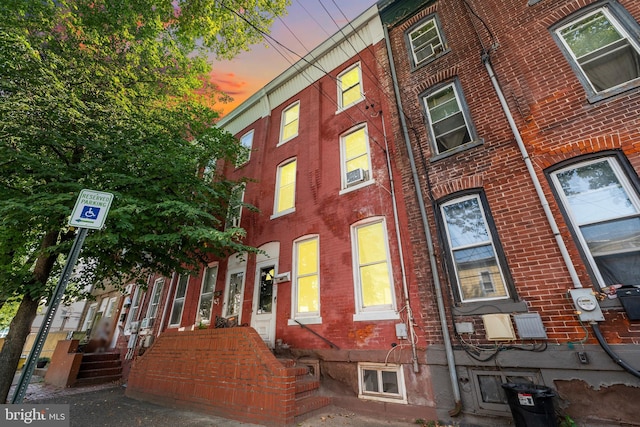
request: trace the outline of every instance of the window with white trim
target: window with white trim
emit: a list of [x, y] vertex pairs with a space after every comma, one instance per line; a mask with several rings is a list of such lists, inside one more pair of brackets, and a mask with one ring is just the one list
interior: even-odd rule
[[274, 210], [274, 216], [279, 216], [295, 211], [296, 173], [297, 163], [296, 158], [278, 166], [277, 171]]
[[423, 97], [431, 138], [434, 143], [434, 149], [437, 154], [441, 154], [454, 149], [470, 142], [474, 139], [473, 131], [465, 102], [461, 94], [461, 90], [457, 81], [435, 90]]
[[142, 296], [144, 293], [142, 289], [138, 286], [134, 285], [133, 296], [131, 300], [131, 304], [128, 315], [125, 329], [125, 333], [131, 332], [131, 329], [137, 329], [131, 327], [132, 323], [136, 322], [138, 318], [139, 312], [138, 312]]
[[178, 284], [177, 284], [175, 293], [169, 322], [169, 326], [179, 326], [181, 323], [187, 289], [188, 287], [189, 275], [180, 275], [178, 279]]
[[414, 68], [442, 54], [445, 49], [445, 44], [441, 32], [440, 26], [436, 16], [432, 17], [418, 24], [407, 33], [411, 53], [412, 63]]
[[358, 63], [339, 75], [337, 79], [338, 83], [338, 93], [339, 109], [342, 110], [364, 99], [364, 96], [361, 81], [362, 81], [360, 65]]
[[457, 292], [461, 302], [503, 299], [509, 298], [509, 292], [502, 265], [496, 249], [495, 239], [487, 221], [487, 213], [479, 194], [471, 194], [442, 203], [440, 209], [447, 239], [448, 253], [455, 277]]
[[244, 280], [244, 271], [234, 271], [228, 273], [225, 295], [225, 301], [223, 307], [223, 316], [227, 318], [241, 315]]
[[377, 320], [398, 318], [396, 311], [395, 295], [392, 278], [392, 272], [385, 219], [374, 219], [360, 222], [352, 227], [353, 254], [354, 268], [354, 279], [356, 295], [356, 313], [353, 320]]
[[246, 186], [245, 182], [237, 185], [232, 189], [227, 212], [227, 216], [225, 222], [225, 229], [234, 228], [240, 227], [243, 204]]
[[590, 8], [575, 19], [555, 29], [554, 33], [559, 41], [564, 53], [568, 57], [583, 83], [591, 94], [612, 91], [631, 82], [635, 85], [640, 84], [640, 42], [638, 38], [640, 27], [619, 4], [612, 2], [596, 9]]
[[[164, 277], [159, 279], [155, 280], [146, 316], [147, 319], [155, 319], [160, 301], [165, 281]], [[153, 320], [149, 320], [148, 324], [151, 328]]]
[[238, 154], [235, 165], [237, 168], [247, 163], [250, 159], [253, 141], [254, 134], [254, 130], [250, 130], [250, 131], [246, 133], [240, 138], [240, 142], [241, 150]]
[[594, 159], [573, 165], [552, 172], [551, 178], [572, 227], [600, 287], [604, 287], [615, 284], [630, 285], [640, 285], [638, 270], [640, 263], [640, 200], [638, 192], [625, 172], [617, 156]]
[[364, 399], [398, 403], [407, 403], [406, 390], [404, 382], [403, 365], [374, 363], [358, 363], [359, 387], [359, 398]]
[[211, 320], [211, 316], [213, 299], [213, 293], [214, 293], [217, 276], [218, 266], [206, 267], [203, 277], [198, 307], [197, 320], [198, 323], [209, 324]]
[[319, 236], [313, 236], [301, 239], [294, 242], [294, 265], [293, 300], [294, 304], [293, 311], [293, 319], [301, 319], [320, 318], [320, 287], [319, 264]]
[[299, 123], [300, 104], [301, 103], [297, 102], [292, 105], [288, 107], [283, 111], [282, 116], [281, 123], [280, 140], [279, 144], [284, 143], [292, 139], [298, 135]]
[[93, 323], [94, 319], [97, 309], [97, 303], [95, 303], [90, 306], [86, 315], [82, 330], [83, 331], [90, 333], [91, 328], [93, 327]]
[[358, 186], [371, 180], [371, 164], [369, 148], [368, 132], [366, 125], [360, 125], [354, 129], [351, 129], [340, 137], [342, 181], [342, 189]]

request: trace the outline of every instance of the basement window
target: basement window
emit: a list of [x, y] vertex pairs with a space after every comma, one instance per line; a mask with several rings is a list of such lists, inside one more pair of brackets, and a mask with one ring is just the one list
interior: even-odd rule
[[398, 403], [407, 403], [406, 392], [402, 365], [390, 364], [362, 363], [358, 363], [359, 383], [359, 398], [364, 399]]
[[486, 370], [488, 371], [471, 370], [474, 384], [474, 394], [478, 407], [482, 410], [504, 412], [509, 410], [507, 396], [502, 386], [503, 383], [529, 384], [541, 384], [540, 379], [538, 374], [534, 372], [514, 371], [506, 371], [502, 372]]

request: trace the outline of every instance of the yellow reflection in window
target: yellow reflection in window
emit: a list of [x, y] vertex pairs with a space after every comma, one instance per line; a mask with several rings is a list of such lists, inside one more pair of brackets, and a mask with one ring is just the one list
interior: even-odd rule
[[367, 141], [365, 132], [365, 128], [362, 128], [348, 135], [343, 138], [346, 164], [346, 172], [350, 172], [356, 169], [360, 168], [366, 171], [369, 169], [369, 165], [367, 151]]
[[363, 307], [366, 307], [392, 304], [390, 279], [385, 236], [382, 222], [378, 222], [373, 224], [357, 228], [358, 255]]
[[298, 257], [297, 264], [297, 273], [298, 277], [297, 284], [297, 294], [298, 298], [297, 305], [297, 313], [319, 312], [318, 263], [318, 239], [310, 239], [297, 244], [297, 253]]
[[279, 187], [278, 191], [277, 212], [281, 212], [294, 207], [295, 203], [295, 191], [296, 169], [296, 162], [295, 160], [280, 167], [279, 172], [278, 183]]
[[290, 139], [298, 134], [299, 114], [299, 103], [287, 109], [284, 113], [282, 136], [281, 140], [284, 141]]
[[341, 106], [345, 107], [356, 102], [362, 98], [362, 95], [360, 85], [360, 76], [358, 67], [353, 68], [341, 76], [340, 79], [342, 98], [342, 102]]

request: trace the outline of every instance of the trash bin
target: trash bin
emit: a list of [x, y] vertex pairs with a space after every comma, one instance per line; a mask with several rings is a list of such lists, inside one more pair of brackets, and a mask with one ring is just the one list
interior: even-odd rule
[[503, 383], [502, 386], [506, 393], [508, 402], [516, 427], [557, 427], [557, 423], [553, 400], [556, 395], [555, 391], [548, 387], [534, 384], [512, 383]]

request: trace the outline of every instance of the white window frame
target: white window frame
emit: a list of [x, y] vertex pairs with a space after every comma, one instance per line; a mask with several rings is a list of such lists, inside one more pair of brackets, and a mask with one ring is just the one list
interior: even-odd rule
[[[239, 141], [242, 148], [246, 150], [246, 159], [241, 157], [240, 156], [234, 167], [238, 168], [248, 163], [251, 157], [254, 135], [254, 130], [252, 129], [240, 137]], [[240, 153], [243, 155], [245, 153]]]
[[144, 293], [140, 287], [134, 285], [133, 296], [131, 300], [131, 305], [128, 313], [127, 320], [125, 328], [125, 333], [131, 333], [131, 324], [136, 321], [138, 321], [139, 315], [139, 308], [143, 293]]
[[[445, 52], [445, 41], [436, 15], [433, 15], [422, 21], [407, 33], [407, 39], [410, 49], [412, 59], [412, 63], [415, 68], [425, 63], [427, 63], [441, 55]], [[432, 21], [440, 43], [434, 47], [440, 47], [440, 52], [436, 52], [436, 49], [433, 49], [434, 45], [431, 43], [433, 54], [420, 60], [419, 60], [416, 54], [416, 48], [412, 35], [431, 23]]]
[[[430, 91], [423, 96], [422, 99], [429, 127], [429, 133], [431, 137], [433, 150], [436, 155], [441, 155], [456, 152], [462, 148], [459, 147], [467, 147], [476, 140], [475, 133], [468, 110], [467, 104], [461, 93], [461, 89], [457, 80], [447, 84], [440, 86], [435, 89]], [[439, 151], [437, 137], [434, 127], [435, 124], [432, 118], [431, 111], [428, 104], [428, 99], [450, 88], [452, 88], [459, 112], [462, 115], [466, 129], [469, 135], [469, 141], [463, 143], [451, 148], [441, 151]], [[454, 116], [450, 115], [444, 119]], [[444, 120], [443, 118], [439, 122]]]
[[[341, 160], [340, 164], [341, 168], [341, 190], [339, 194], [344, 194], [356, 190], [374, 183], [372, 169], [371, 154], [368, 129], [367, 124], [359, 124], [344, 132], [340, 137], [340, 152]], [[365, 171], [366, 177], [362, 182], [353, 184], [347, 184], [347, 162], [353, 159], [346, 159], [346, 146], [345, 141], [347, 137], [361, 131], [364, 131], [366, 150], [365, 154], [367, 158], [368, 170]]]
[[[206, 325], [211, 323], [212, 312], [214, 303], [214, 296], [216, 285], [218, 272], [219, 270], [217, 264], [212, 264], [205, 268], [203, 273], [203, 277], [200, 289], [197, 314], [196, 313], [197, 319], [195, 320], [199, 323]], [[211, 307], [209, 311], [209, 319], [202, 319], [200, 314], [201, 310], [201, 304], [204, 296], [209, 296], [210, 294], [211, 300]], [[209, 277], [209, 272], [213, 269], [215, 269], [215, 274], [213, 277], [213, 284], [212, 288], [210, 292], [205, 292], [205, 285]]]
[[[580, 228], [581, 226], [590, 225], [640, 216], [640, 197], [627, 175], [624, 171], [618, 159], [614, 156], [606, 156], [593, 159], [586, 161], [574, 163], [568, 166], [552, 172], [551, 177], [554, 186], [567, 215], [571, 226], [579, 242], [581, 248], [586, 257], [596, 279], [597, 283], [601, 288], [607, 286], [603, 277], [589, 248]], [[596, 163], [605, 162], [609, 164], [619, 182], [635, 209], [636, 213], [607, 218], [608, 219], [581, 223], [577, 220], [570, 206], [567, 198], [556, 175], [567, 170], [575, 169]]]
[[[563, 53], [570, 61], [571, 66], [576, 72], [581, 82], [586, 88], [592, 102], [609, 95], [617, 93], [626, 86], [631, 85], [634, 87], [640, 84], [640, 77], [600, 91], [596, 89], [588, 76], [579, 63], [577, 58], [561, 33], [564, 29], [597, 13], [603, 13], [610, 23], [640, 56], [640, 44], [637, 38], [631, 35], [630, 30], [634, 30], [636, 34], [640, 31], [637, 22], [632, 18], [628, 20], [622, 19], [621, 12], [626, 13], [626, 11], [620, 4], [607, 2], [600, 7], [595, 8], [591, 8], [588, 12], [577, 15], [571, 21], [556, 28], [553, 33], [562, 48]], [[627, 26], [636, 26], [632, 29], [627, 29]]]
[[[283, 162], [277, 167], [276, 174], [276, 184], [274, 198], [273, 214], [270, 219], [272, 219], [295, 212], [296, 195], [297, 179], [297, 158], [292, 158]], [[279, 211], [278, 206], [280, 198], [281, 186], [282, 172], [283, 168], [291, 164], [291, 163], [295, 163], [295, 168], [293, 198], [293, 206]]]
[[[351, 226], [353, 273], [355, 300], [356, 304], [353, 319], [355, 321], [367, 321], [378, 320], [399, 319], [399, 314], [396, 308], [396, 299], [392, 265], [389, 247], [389, 241], [386, 220], [382, 217], [374, 217], [357, 222]], [[378, 223], [382, 225], [383, 234], [382, 238], [385, 248], [391, 304], [367, 307], [364, 307], [364, 298], [362, 294], [362, 282], [360, 274], [359, 248], [358, 237], [358, 230]]]
[[[362, 71], [359, 62], [348, 68], [337, 76], [338, 105], [338, 112], [343, 111], [352, 106], [364, 100], [364, 94], [362, 76]], [[354, 70], [357, 69], [358, 73], [358, 80], [357, 84], [351, 86], [343, 90], [342, 85], [342, 77]], [[352, 102], [345, 104], [344, 97], [345, 93], [357, 86], [359, 86], [359, 91], [360, 97]]]
[[150, 299], [149, 304], [145, 318], [150, 319], [154, 319], [156, 318], [159, 305], [162, 298], [162, 292], [164, 288], [165, 280], [164, 278], [157, 278], [154, 282]]
[[[358, 397], [362, 399], [404, 404], [408, 403], [405, 383], [404, 378], [403, 366], [398, 364], [371, 363], [367, 362], [360, 362], [358, 365], [358, 378], [359, 392]], [[365, 370], [373, 371], [377, 371], [377, 380], [379, 386], [383, 385], [382, 376], [382, 372], [395, 372], [397, 379], [398, 393], [390, 393], [382, 391], [366, 391], [364, 376]]]
[[[231, 200], [230, 198], [225, 223], [225, 230], [231, 228], [236, 228], [240, 227], [242, 216], [243, 207], [246, 188], [246, 183], [242, 183], [235, 186], [234, 187], [231, 192]], [[239, 193], [239, 198], [234, 197]]]
[[85, 319], [82, 329], [82, 331], [87, 331], [88, 329], [93, 327], [93, 322], [95, 315], [97, 311], [98, 305], [97, 303], [94, 303], [89, 306]]
[[[292, 317], [288, 323], [291, 325], [297, 325], [296, 320], [304, 324], [322, 324], [321, 309], [321, 297], [320, 254], [320, 240], [319, 235], [307, 235], [295, 240], [293, 244], [293, 257], [292, 268], [293, 272], [292, 307], [291, 311]], [[313, 276], [311, 274], [303, 276], [298, 272], [299, 250], [299, 245], [311, 241], [315, 241], [317, 250], [317, 262], [315, 274], [317, 276], [318, 286], [317, 294], [318, 310], [311, 312], [298, 312], [298, 282], [301, 278]]]
[[[298, 136], [299, 132], [300, 118], [300, 101], [296, 101], [290, 105], [285, 108], [282, 113], [281, 118], [280, 133], [278, 146], [279, 146], [293, 139]], [[285, 127], [294, 122], [296, 122], [296, 132], [284, 140], [284, 135]], [[298, 111], [297, 117], [293, 120], [286, 122], [286, 113], [297, 107]]]
[[[503, 300], [511, 298], [511, 293], [505, 272], [505, 267], [499, 255], [499, 249], [495, 243], [495, 231], [491, 228], [487, 217], [486, 206], [479, 194], [476, 193], [454, 198], [440, 205], [439, 209], [447, 241], [448, 256], [450, 260], [456, 284], [460, 302], [465, 303], [471, 303], [480, 301], [499, 300]], [[487, 245], [491, 246], [504, 288], [505, 295], [501, 296], [487, 296], [472, 298], [465, 298], [455, 257], [454, 252], [461, 250], [477, 247], [482, 247]], [[453, 244], [447, 224], [447, 217], [444, 209], [448, 206], [457, 204], [472, 199], [476, 199], [481, 213], [488, 240], [454, 248]], [[485, 294], [483, 282], [479, 281], [478, 287], [483, 295]], [[496, 285], [493, 281], [494, 289], [496, 289]]]
[[[237, 268], [227, 271], [225, 283], [225, 291], [223, 304], [222, 315], [224, 318], [228, 318], [236, 316], [238, 317], [238, 324], [240, 324], [243, 307], [244, 292], [246, 277], [246, 268]], [[243, 276], [241, 281], [240, 288], [237, 293], [240, 299], [240, 304], [239, 309], [237, 313], [229, 312], [229, 303], [228, 305], [230, 291], [231, 277], [240, 274]]]
[[[184, 313], [184, 309], [185, 305], [187, 292], [188, 292], [190, 276], [185, 274], [178, 276], [174, 292], [174, 296], [171, 309], [169, 313], [169, 327], [179, 327], [182, 322], [182, 317]], [[180, 313], [178, 317], [178, 323], [171, 323], [176, 305], [176, 301], [180, 301], [182, 304], [180, 309]], [[177, 296], [180, 285], [183, 278], [186, 282], [184, 290], [184, 295], [180, 297]]]

